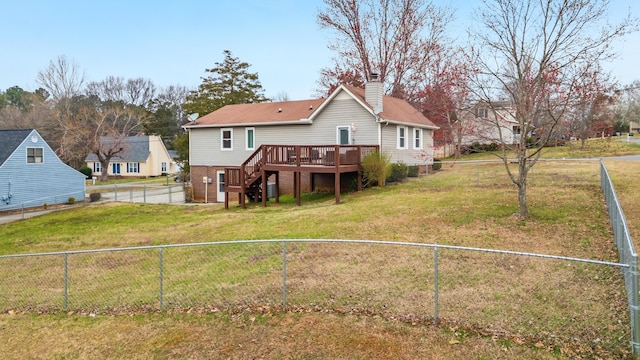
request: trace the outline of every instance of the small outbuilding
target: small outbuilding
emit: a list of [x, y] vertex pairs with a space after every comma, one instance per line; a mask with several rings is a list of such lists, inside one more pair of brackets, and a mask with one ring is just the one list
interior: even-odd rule
[[84, 201], [86, 187], [85, 182], [86, 176], [62, 162], [37, 131], [33, 129], [23, 130], [0, 130], [0, 211], [67, 203], [73, 198], [73, 201]]

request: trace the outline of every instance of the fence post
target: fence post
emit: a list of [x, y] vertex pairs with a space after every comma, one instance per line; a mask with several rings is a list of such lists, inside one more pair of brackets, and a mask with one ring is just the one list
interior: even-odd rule
[[147, 204], [146, 203], [146, 185], [143, 185], [143, 203]]
[[114, 184], [114, 201], [116, 202], [118, 201], [117, 196], [117, 184]]
[[282, 244], [282, 260], [283, 264], [282, 283], [282, 306], [285, 307], [287, 306], [287, 302], [286, 298], [287, 294], [286, 283], [286, 240], [283, 239]]
[[133, 188], [130, 188], [130, 198], [129, 202], [133, 202]]
[[638, 261], [637, 256], [630, 256], [630, 266], [629, 270], [631, 287], [630, 292], [631, 295], [630, 304], [631, 313], [632, 339], [631, 343], [632, 347], [632, 352], [637, 359], [640, 358], [640, 312], [638, 294]]
[[64, 289], [63, 293], [64, 295], [64, 299], [63, 308], [65, 312], [68, 311], [68, 255], [66, 252], [64, 255], [64, 268], [63, 277]]
[[434, 249], [434, 308], [435, 306], [434, 317], [436, 324], [439, 320], [439, 280], [438, 261], [439, 263], [438, 256], [438, 249], [437, 245]]
[[160, 248], [159, 251], [159, 310], [162, 311], [163, 309], [163, 248]]
[[172, 187], [170, 186], [168, 186], [168, 196], [169, 204], [173, 203], [172, 202]]

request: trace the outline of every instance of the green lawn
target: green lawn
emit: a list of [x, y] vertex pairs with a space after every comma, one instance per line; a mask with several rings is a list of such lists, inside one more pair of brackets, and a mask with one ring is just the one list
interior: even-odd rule
[[[46, 305], [51, 298], [60, 299], [61, 259], [0, 260], [0, 269], [5, 275], [0, 303], [14, 300], [15, 296], [37, 305], [34, 311], [27, 309], [6, 310], [0, 317], [0, 351], [4, 358], [296, 358], [305, 359], [338, 358], [421, 359], [430, 358], [511, 359], [588, 357], [617, 358], [628, 356], [629, 340], [626, 301], [618, 270], [599, 266], [446, 250], [440, 251], [440, 324], [433, 323], [433, 252], [416, 248], [295, 243], [288, 250], [289, 309], [280, 309], [280, 245], [197, 247], [164, 250], [166, 278], [166, 313], [156, 312], [157, 249], [69, 257], [70, 278], [82, 287], [73, 288], [69, 313], [48, 313]], [[529, 188], [530, 220], [518, 220], [516, 191], [498, 164], [456, 164], [424, 177], [342, 196], [342, 203], [336, 206], [331, 195], [314, 194], [299, 207], [287, 201], [262, 207], [252, 203], [248, 209], [140, 204], [101, 204], [63, 211], [1, 226], [0, 254], [8, 254], [256, 239], [368, 239], [490, 248], [613, 261], [617, 260], [599, 186], [598, 162], [556, 162], [536, 164], [533, 182]], [[635, 239], [640, 235], [638, 167], [622, 161], [606, 161]], [[605, 150], [591, 150], [593, 154], [640, 153], [636, 146], [615, 143]], [[565, 148], [547, 156], [551, 158], [571, 157], [575, 149]], [[51, 278], [58, 279], [56, 285], [37, 290]], [[116, 304], [107, 309], [96, 302]]]

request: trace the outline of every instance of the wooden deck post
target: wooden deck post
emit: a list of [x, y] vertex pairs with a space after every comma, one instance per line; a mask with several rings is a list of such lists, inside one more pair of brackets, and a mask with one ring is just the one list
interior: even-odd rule
[[335, 160], [334, 158], [335, 166], [335, 174], [334, 181], [336, 204], [340, 204], [340, 146], [336, 145], [335, 148]]
[[275, 199], [275, 203], [279, 204], [279, 184], [280, 186], [279, 179], [279, 172], [276, 172], [275, 175], [275, 195], [274, 193]]
[[243, 164], [240, 169], [240, 181], [241, 191], [239, 195], [240, 199], [239, 200], [241, 206], [244, 210], [246, 207], [246, 201], [245, 197], [246, 187], [245, 170], [245, 167]]
[[262, 201], [263, 207], [266, 207], [267, 205], [268, 188], [266, 172], [263, 168], [261, 171], [262, 180]]

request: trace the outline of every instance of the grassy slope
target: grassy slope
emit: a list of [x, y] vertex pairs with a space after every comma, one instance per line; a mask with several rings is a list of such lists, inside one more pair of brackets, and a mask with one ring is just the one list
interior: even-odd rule
[[[427, 185], [422, 178], [407, 183], [345, 196], [343, 204], [335, 206], [331, 197], [306, 203], [301, 208], [287, 204], [226, 211], [209, 208], [148, 205], [113, 205], [91, 206], [0, 226], [2, 254], [240, 239], [283, 238], [327, 238], [372, 239], [440, 243], [546, 253], [607, 260], [615, 260], [598, 185], [575, 174], [597, 171], [596, 165], [564, 167], [536, 168], [539, 174], [537, 185], [530, 188], [531, 220], [521, 221], [511, 216], [517, 209], [515, 190], [503, 178], [471, 187], [476, 169], [443, 171], [429, 177]], [[6, 314], [0, 316], [0, 352], [6, 358], [297, 358], [303, 359], [342, 358], [474, 359], [557, 358], [554, 354], [531, 344], [476, 335], [454, 327], [423, 326], [352, 315], [265, 312], [261, 314], [155, 314], [124, 316], [47, 315], [41, 316]], [[613, 177], [634, 238], [638, 240], [640, 227], [638, 167], [619, 161], [608, 161], [607, 165]], [[544, 171], [550, 172], [548, 178], [571, 186], [556, 186], [545, 182]]]

